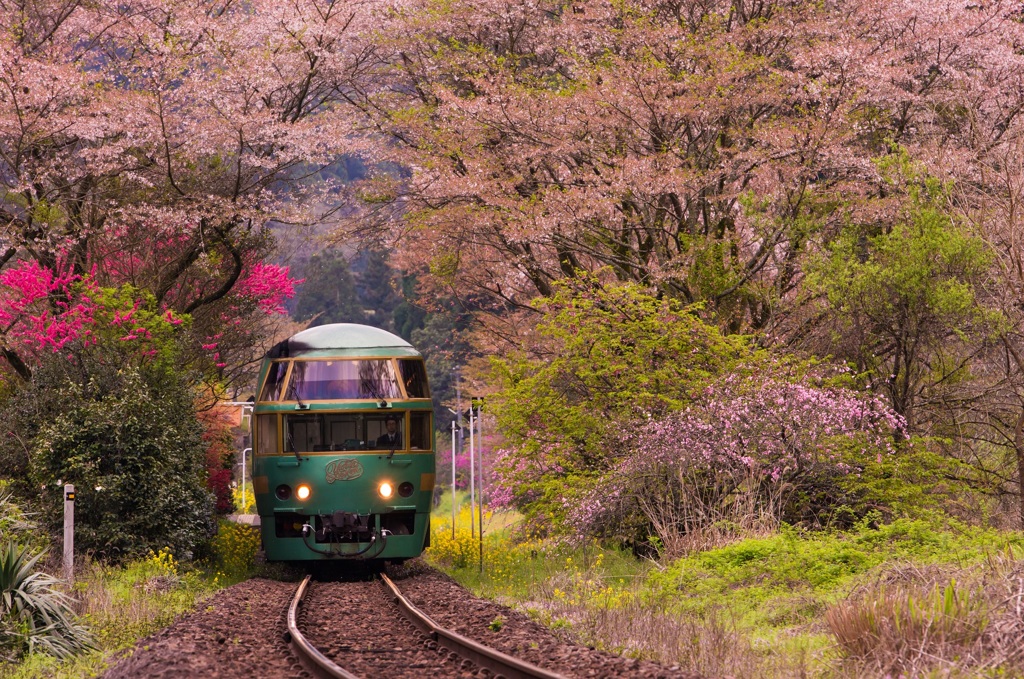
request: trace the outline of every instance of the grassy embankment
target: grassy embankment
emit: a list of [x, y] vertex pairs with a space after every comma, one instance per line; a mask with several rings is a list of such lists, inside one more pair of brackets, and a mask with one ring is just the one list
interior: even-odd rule
[[486, 516], [484, 569], [479, 569], [477, 542], [470, 537], [468, 508], [462, 510], [452, 539], [450, 503], [436, 511], [429, 560], [478, 593], [516, 607], [581, 642], [629, 656], [652, 659], [711, 676], [820, 677], [897, 676], [1024, 676], [1024, 534], [977, 528], [947, 521], [944, 525], [906, 519], [877, 527], [866, 521], [851, 531], [806, 533], [787, 528], [772, 534], [744, 539], [672, 560], [636, 560], [632, 555], [591, 545], [572, 548], [516, 536], [513, 516]]
[[0, 676], [12, 679], [74, 679], [99, 676], [116, 660], [118, 652], [131, 647], [139, 640], [167, 626], [178, 616], [190, 610], [217, 590], [248, 578], [253, 573], [258, 537], [254, 529], [222, 521], [218, 534], [211, 542], [208, 554], [191, 564], [182, 564], [167, 550], [121, 566], [106, 566], [93, 562], [78, 563], [76, 581], [72, 591], [79, 619], [91, 632], [96, 650], [62, 662], [40, 652], [20, 657], [16, 663], [0, 663]]

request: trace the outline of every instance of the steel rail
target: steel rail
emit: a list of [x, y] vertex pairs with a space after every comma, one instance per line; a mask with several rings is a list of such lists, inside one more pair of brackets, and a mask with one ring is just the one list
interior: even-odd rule
[[558, 674], [500, 652], [438, 625], [404, 597], [392, 580], [382, 573], [381, 580], [386, 584], [399, 607], [412, 623], [430, 638], [443, 647], [506, 679], [565, 679], [564, 675]]
[[326, 657], [310, 643], [298, 629], [297, 620], [298, 609], [302, 602], [312, 576], [307, 575], [297, 589], [287, 612], [287, 639], [293, 650], [303, 666], [312, 674], [319, 679], [360, 679], [359, 677], [345, 670]]

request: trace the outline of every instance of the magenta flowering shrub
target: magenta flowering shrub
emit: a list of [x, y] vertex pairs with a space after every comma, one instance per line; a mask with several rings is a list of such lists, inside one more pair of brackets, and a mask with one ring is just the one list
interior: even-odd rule
[[[175, 334], [179, 340], [185, 339], [184, 333], [166, 333], [162, 331], [181, 325], [193, 316], [175, 310], [166, 303], [158, 303], [151, 291], [118, 280], [111, 286], [100, 286], [100, 267], [94, 267], [88, 274], [75, 274], [69, 265], [59, 264], [53, 270], [31, 260], [22, 260], [0, 272], [0, 345], [4, 350], [1, 357], [25, 380], [30, 379], [32, 371], [49, 355], [73, 350], [72, 346], [89, 347], [107, 340], [133, 346], [138, 356], [151, 357]], [[224, 352], [232, 347], [249, 345], [243, 335], [254, 331], [241, 326], [252, 317], [285, 314], [283, 302], [294, 295], [294, 285], [302, 281], [290, 278], [288, 268], [256, 261], [240, 277], [228, 302], [214, 322], [220, 331], [196, 343], [211, 366], [218, 369], [228, 367]], [[162, 338], [155, 337], [158, 328]]]
[[270, 315], [276, 314], [282, 315], [287, 313], [284, 304], [287, 299], [291, 299], [295, 294], [295, 285], [303, 283], [303, 279], [294, 279], [289, 276], [290, 267], [257, 262], [250, 267], [247, 276], [239, 280], [237, 287], [237, 291], [240, 296], [254, 300], [259, 309], [264, 313]]
[[821, 378], [806, 374], [794, 382], [789, 375], [762, 374], [756, 377], [731, 374], [704, 389], [688, 407], [662, 417], [637, 422], [621, 435], [623, 455], [616, 466], [574, 504], [568, 518], [578, 536], [615, 536], [628, 540], [645, 538], [634, 534], [638, 530], [652, 530], [665, 545], [672, 538], [724, 520], [742, 523], [748, 519], [800, 520], [809, 509], [826, 511], [830, 508], [803, 506], [835, 499], [821, 487], [840, 475], [857, 473], [862, 464], [880, 463], [904, 437], [905, 422], [878, 397], [861, 395], [847, 388], [827, 385]]
[[[483, 478], [485, 497], [491, 502], [492, 492], [495, 487], [494, 467], [495, 456], [501, 453], [494, 450], [494, 445], [498, 437], [492, 433], [484, 436], [482, 456], [484, 461]], [[470, 458], [468, 449], [469, 439], [467, 435], [462, 448], [458, 453], [455, 460], [455, 485], [457, 490], [468, 490], [470, 486]], [[452, 471], [450, 441], [446, 442], [439, 441], [436, 472], [439, 480], [446, 488], [451, 485]], [[479, 459], [481, 454], [479, 448], [474, 456], [473, 468], [477, 484], [480, 478]], [[477, 446], [481, 445], [476, 441]]]
[[[94, 306], [92, 300], [97, 288], [92, 281], [66, 271], [53, 271], [33, 261], [22, 261], [15, 266], [0, 272], [0, 325], [8, 339], [28, 353], [33, 354], [45, 349], [57, 351], [70, 341], [87, 334], [93, 319]], [[72, 289], [76, 287], [80, 288], [75, 295]]]

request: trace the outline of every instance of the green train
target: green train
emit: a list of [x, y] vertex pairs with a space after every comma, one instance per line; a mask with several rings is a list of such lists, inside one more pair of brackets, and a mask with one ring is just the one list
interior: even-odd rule
[[400, 562], [420, 554], [429, 544], [429, 516], [435, 481], [435, 444], [432, 404], [423, 356], [401, 338], [377, 328], [354, 324], [332, 324], [307, 329], [274, 346], [262, 362], [254, 410], [252, 482], [267, 561], [336, 561], [351, 560]]

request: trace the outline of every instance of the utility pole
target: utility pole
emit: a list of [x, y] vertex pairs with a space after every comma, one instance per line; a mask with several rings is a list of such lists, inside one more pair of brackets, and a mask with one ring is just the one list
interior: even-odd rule
[[474, 414], [471, 404], [469, 412], [469, 421], [470, 443], [469, 451], [470, 461], [470, 511], [471, 537], [475, 537], [476, 533], [475, 522], [475, 472], [474, 459], [475, 455], [474, 434]]
[[[458, 437], [458, 442], [456, 445], [457, 454], [462, 452], [462, 439], [463, 435], [461, 401], [461, 376], [458, 370], [454, 371], [456, 382], [456, 392], [457, 396], [456, 413], [456, 417]], [[454, 460], [453, 458], [453, 475], [454, 473]]]
[[457, 424], [453, 419], [451, 432], [452, 436], [451, 443], [451, 481], [452, 525], [452, 538], [454, 542], [456, 535], [456, 445], [455, 441]]

